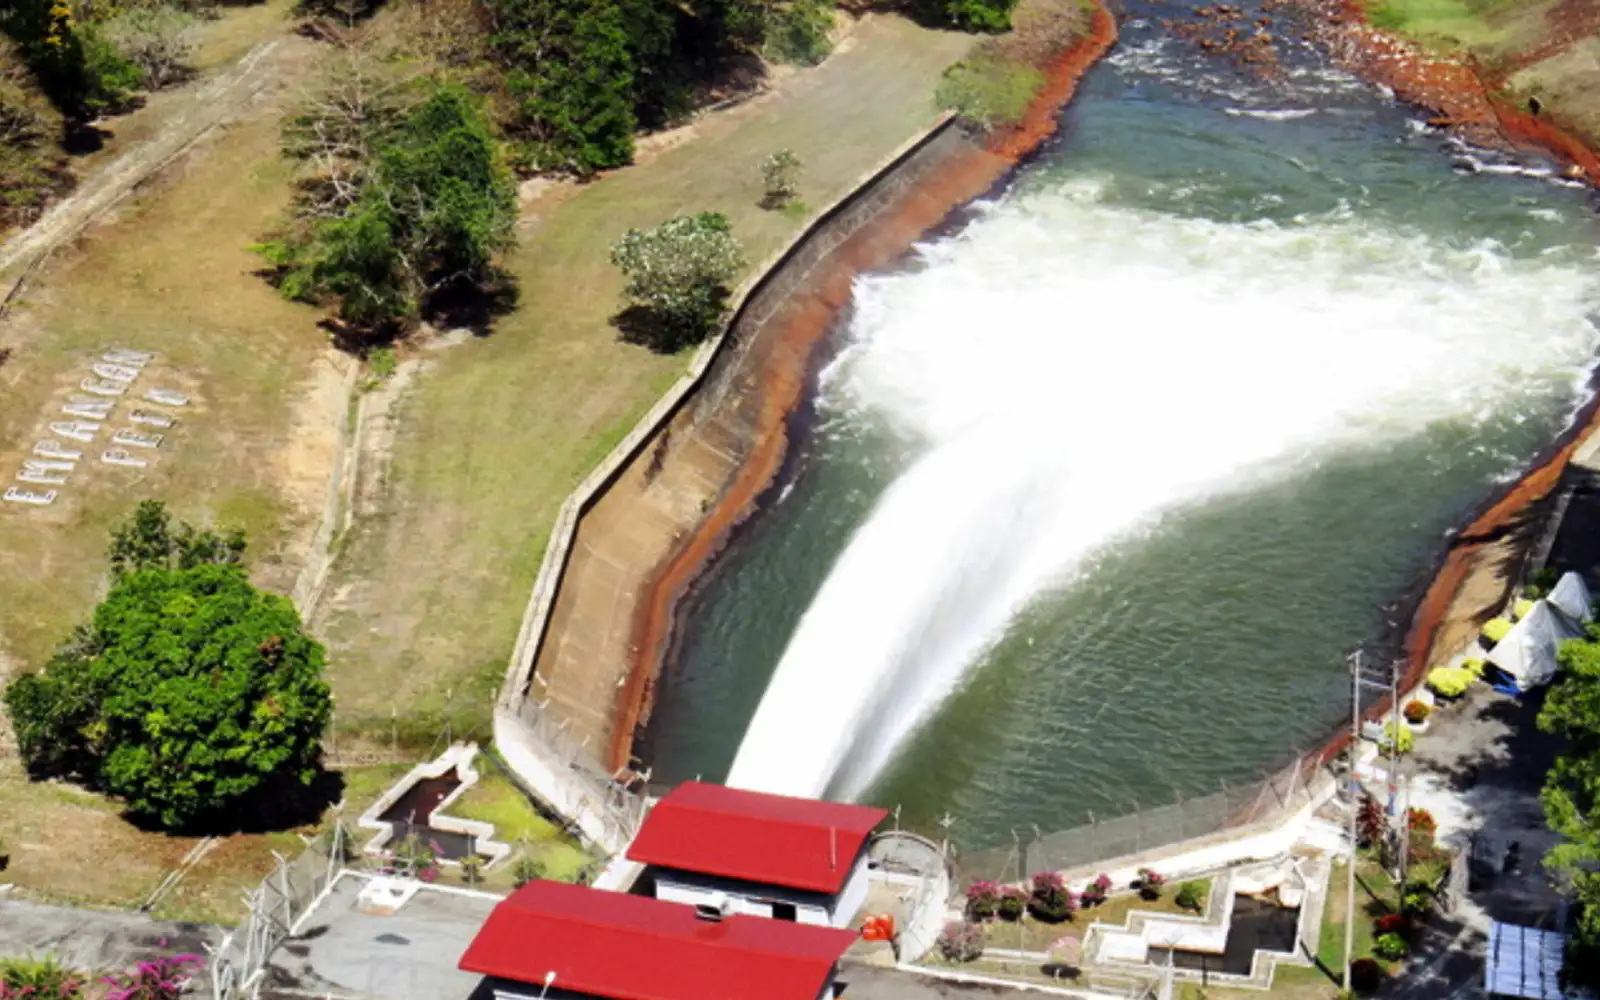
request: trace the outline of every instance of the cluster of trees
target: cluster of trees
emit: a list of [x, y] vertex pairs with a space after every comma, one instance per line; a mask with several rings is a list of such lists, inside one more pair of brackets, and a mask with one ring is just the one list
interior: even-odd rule
[[172, 522], [162, 504], [148, 501], [114, 531], [110, 548], [111, 588], [88, 622], [78, 627], [40, 672], [16, 678], [3, 695], [24, 761], [33, 777], [71, 780], [123, 799], [131, 815], [173, 831], [231, 823], [298, 798], [320, 772], [321, 738], [332, 712], [329, 691], [322, 679], [324, 648], [304, 633], [297, 612], [287, 599], [251, 587], [241, 564], [246, 539], [238, 532], [218, 533]]
[[308, 165], [287, 230], [257, 246], [286, 297], [333, 306], [350, 331], [364, 335], [391, 333], [457, 293], [476, 295], [500, 282], [495, 256], [511, 244], [515, 213], [515, 185], [480, 98], [459, 84], [388, 87], [353, 51], [335, 72], [328, 88], [286, 127], [286, 148]]
[[188, 73], [192, 28], [211, 8], [212, 0], [5, 0], [0, 3], [0, 230], [32, 219], [53, 192], [68, 185], [65, 152], [91, 133], [83, 127], [97, 117], [130, 108], [139, 92], [167, 86]]
[[1600, 627], [1590, 625], [1588, 639], [1567, 641], [1559, 650], [1560, 680], [1551, 688], [1539, 717], [1539, 728], [1564, 738], [1565, 746], [1546, 779], [1542, 799], [1547, 822], [1564, 840], [1546, 855], [1545, 865], [1568, 884], [1577, 914], [1565, 967], [1573, 985], [1600, 990]]

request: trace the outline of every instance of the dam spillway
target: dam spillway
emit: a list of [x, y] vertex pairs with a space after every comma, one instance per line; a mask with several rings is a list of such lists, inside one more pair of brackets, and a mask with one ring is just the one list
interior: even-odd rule
[[903, 805], [908, 823], [955, 813], [968, 840], [987, 844], [1031, 823], [1049, 829], [1250, 779], [1325, 735], [1344, 710], [1341, 653], [1386, 631], [1383, 608], [1407, 587], [1463, 512], [1548, 443], [1580, 403], [1596, 347], [1597, 223], [1584, 195], [1431, 133], [1407, 110], [1302, 52], [1279, 81], [1261, 81], [1205, 58], [1136, 17], [1119, 52], [1088, 78], [1060, 142], [1024, 170], [1011, 187], [895, 270], [863, 279], [837, 333], [784, 479], [710, 572], [691, 606], [642, 749], [659, 774]]

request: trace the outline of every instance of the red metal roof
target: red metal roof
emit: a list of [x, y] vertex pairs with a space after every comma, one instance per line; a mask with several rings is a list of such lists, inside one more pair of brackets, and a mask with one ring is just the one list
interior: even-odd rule
[[547, 973], [554, 972], [553, 987], [620, 1000], [817, 1000], [831, 970], [857, 937], [856, 932], [742, 915], [711, 921], [699, 919], [690, 905], [536, 879], [497, 905], [459, 962], [461, 970], [543, 987]]
[[626, 855], [636, 862], [796, 889], [837, 894], [850, 874], [851, 864], [872, 830], [888, 815], [883, 809], [761, 793], [696, 782], [679, 784], [650, 810]]

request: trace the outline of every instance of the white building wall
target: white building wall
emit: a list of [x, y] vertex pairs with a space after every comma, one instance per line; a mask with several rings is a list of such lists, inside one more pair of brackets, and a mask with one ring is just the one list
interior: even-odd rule
[[859, 914], [867, 899], [869, 884], [869, 874], [867, 853], [864, 849], [857, 858], [851, 875], [840, 894], [835, 900], [830, 917], [832, 926], [847, 929]]
[[772, 901], [789, 902], [795, 906], [796, 922], [821, 926], [832, 926], [828, 910], [811, 899], [788, 893], [778, 887], [760, 887], [761, 896], [749, 895], [735, 891], [694, 885], [676, 880], [663, 872], [656, 875], [656, 899], [693, 905], [710, 903], [715, 896], [724, 895], [728, 898], [730, 912], [768, 918], [773, 918]]

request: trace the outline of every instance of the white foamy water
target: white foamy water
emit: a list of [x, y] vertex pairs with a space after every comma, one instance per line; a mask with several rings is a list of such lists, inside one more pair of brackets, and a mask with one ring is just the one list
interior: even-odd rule
[[1575, 399], [1595, 348], [1600, 286], [1590, 254], [1565, 251], [1517, 261], [1491, 242], [1462, 248], [1376, 226], [1350, 212], [1288, 225], [1218, 223], [1103, 204], [1093, 183], [1012, 198], [956, 237], [925, 249], [925, 269], [860, 282], [851, 345], [825, 375], [822, 405], [834, 417], [887, 423], [915, 445], [917, 456], [880, 500], [840, 557], [793, 636], [744, 738], [727, 781], [734, 785], [796, 795], [856, 796], [1033, 599], [1071, 576], [1084, 559], [1173, 511], [1301, 472], [1345, 451], [1382, 448], [1440, 421], [1481, 422], [1564, 394]]

